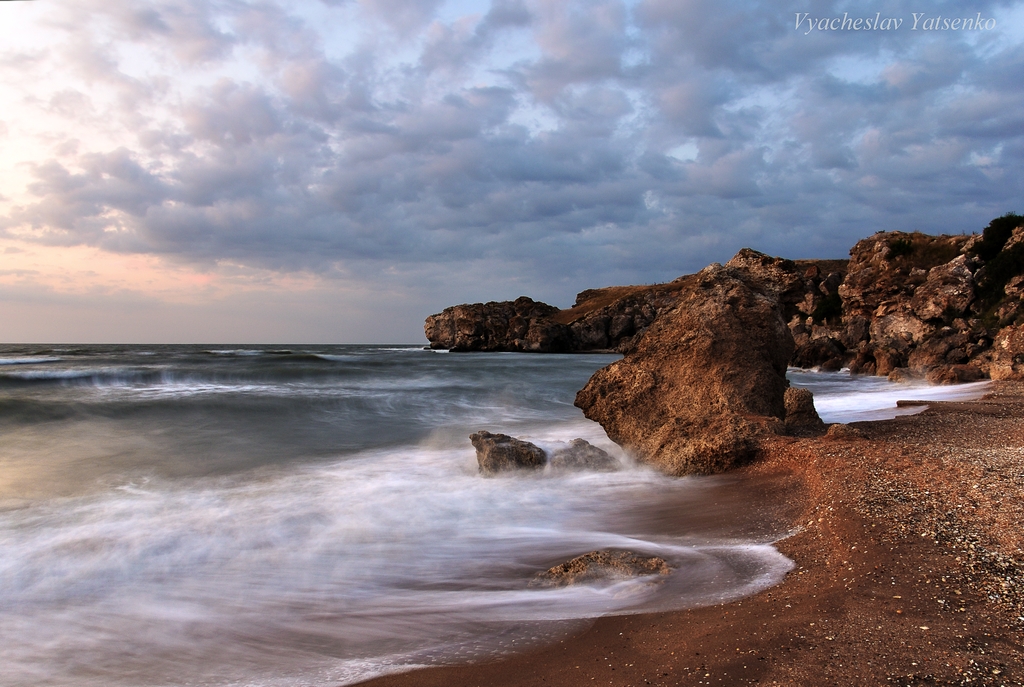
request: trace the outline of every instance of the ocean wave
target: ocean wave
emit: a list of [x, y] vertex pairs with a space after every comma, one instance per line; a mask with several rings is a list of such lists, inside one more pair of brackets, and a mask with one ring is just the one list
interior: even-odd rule
[[12, 357], [0, 358], [0, 366], [15, 365], [20, 365], [43, 364], [48, 363], [61, 362], [63, 358], [46, 356], [22, 356], [20, 357]]
[[245, 357], [250, 357], [259, 356], [267, 354], [267, 351], [256, 349], [210, 349], [202, 351], [202, 352], [209, 355], [222, 356]]
[[[277, 471], [258, 478], [193, 481], [133, 480], [109, 491], [0, 512], [0, 585], [4, 590], [0, 634], [5, 656], [0, 681], [7, 685], [86, 684], [69, 667], [87, 664], [104, 675], [105, 684], [321, 684], [324, 675], [354, 683], [391, 666], [493, 656], [551, 639], [578, 620], [608, 614], [718, 603], [776, 583], [793, 565], [772, 547], [770, 534], [759, 541], [733, 539], [729, 532], [688, 531], [685, 504], [703, 517], [721, 501], [722, 480], [673, 480], [639, 467], [612, 473], [542, 474], [489, 480], [476, 474], [472, 449], [409, 448], [365, 452], [326, 466]], [[620, 580], [556, 589], [528, 587], [533, 573], [561, 560], [594, 548], [627, 548], [664, 557], [678, 570], [661, 585], [649, 579]], [[672, 502], [673, 535], [650, 532], [626, 515], [637, 503]], [[54, 671], [48, 680], [39, 680], [39, 665]]]
[[119, 367], [95, 368], [84, 368], [0, 371], [0, 384], [37, 383], [47, 384], [60, 383], [82, 384], [100, 387], [107, 386], [128, 386], [142, 382], [151, 382], [163, 380], [163, 372], [137, 368]]

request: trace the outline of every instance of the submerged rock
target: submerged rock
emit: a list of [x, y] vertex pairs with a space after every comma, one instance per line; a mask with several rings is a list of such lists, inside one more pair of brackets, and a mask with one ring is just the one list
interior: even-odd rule
[[793, 338], [782, 317], [776, 292], [741, 268], [728, 268], [715, 264], [682, 281], [679, 306], [659, 317], [621, 360], [596, 372], [574, 400], [587, 417], [600, 423], [612, 440], [670, 475], [718, 473], [751, 460], [759, 451], [759, 436], [784, 433], [786, 370], [794, 349]]
[[505, 471], [542, 468], [546, 462], [546, 454], [542, 449], [532, 443], [520, 440], [504, 434], [495, 434], [482, 430], [469, 436], [476, 451], [480, 472], [490, 475]]
[[615, 580], [654, 575], [667, 576], [673, 570], [664, 559], [656, 556], [646, 556], [630, 551], [600, 550], [584, 554], [537, 574], [531, 582], [531, 586], [564, 586], [606, 580]]
[[618, 461], [605, 451], [580, 438], [571, 441], [568, 447], [555, 450], [550, 457], [550, 465], [556, 469], [607, 471], [614, 471], [620, 467]]

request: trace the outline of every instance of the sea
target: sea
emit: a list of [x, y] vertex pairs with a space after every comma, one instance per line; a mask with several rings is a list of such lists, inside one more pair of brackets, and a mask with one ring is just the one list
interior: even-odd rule
[[[632, 461], [572, 404], [575, 394], [595, 371], [619, 358], [615, 355], [456, 354], [403, 345], [262, 346], [3, 345], [0, 349], [0, 684], [6, 686], [338, 686], [420, 666], [476, 661], [524, 650], [583, 630], [596, 616], [688, 608], [737, 599], [778, 583], [795, 565], [773, 546], [794, 531], [767, 491], [733, 476], [669, 478]], [[790, 370], [791, 383], [813, 389], [822, 419], [837, 422], [893, 417], [896, 399], [977, 398], [986, 386], [928, 387], [835, 373]], [[481, 477], [468, 434], [480, 430], [512, 434], [551, 450], [580, 437], [612, 453], [622, 468], [616, 472], [545, 471]], [[667, 559], [673, 574], [557, 588], [533, 583], [538, 572], [589, 550], [624, 549]]]

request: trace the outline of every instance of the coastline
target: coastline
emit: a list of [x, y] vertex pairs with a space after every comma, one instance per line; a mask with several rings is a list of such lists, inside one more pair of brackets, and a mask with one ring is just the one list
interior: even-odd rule
[[856, 424], [860, 437], [779, 438], [767, 446], [765, 459], [735, 473], [745, 478], [770, 481], [781, 476], [792, 488], [787, 506], [798, 532], [776, 546], [797, 564], [781, 584], [736, 602], [676, 612], [598, 618], [586, 632], [542, 649], [487, 663], [430, 668], [376, 678], [359, 684], [376, 687], [451, 685], [907, 684], [1024, 685], [1024, 564], [1024, 391], [1024, 382], [994, 382], [984, 399], [961, 402], [933, 402], [920, 414]]

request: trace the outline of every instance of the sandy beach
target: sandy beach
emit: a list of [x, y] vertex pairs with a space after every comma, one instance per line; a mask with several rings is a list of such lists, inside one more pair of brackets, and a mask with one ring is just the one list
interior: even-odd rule
[[730, 604], [670, 613], [601, 618], [581, 634], [545, 648], [485, 664], [439, 667], [379, 678], [363, 684], [379, 687], [451, 685], [854, 685], [1024, 685], [1024, 528], [1024, 383], [994, 382], [986, 398], [969, 402], [934, 402], [921, 414], [856, 425], [848, 437], [781, 438], [768, 447], [766, 459], [740, 471], [739, 476], [778, 492], [778, 510], [792, 521], [795, 533], [777, 545], [796, 565], [782, 584]]

